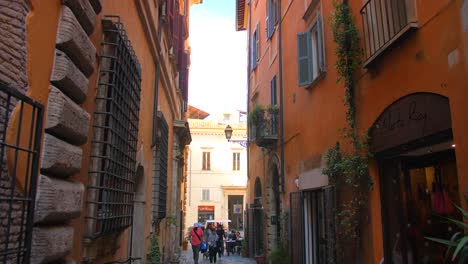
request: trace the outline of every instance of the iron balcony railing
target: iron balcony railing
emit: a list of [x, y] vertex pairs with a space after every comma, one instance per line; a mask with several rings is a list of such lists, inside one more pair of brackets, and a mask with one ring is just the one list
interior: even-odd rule
[[365, 58], [364, 62], [364, 66], [366, 66], [382, 53], [387, 48], [398, 39], [411, 29], [418, 27], [415, 11], [415, 4], [414, 0], [369, 0], [362, 8], [360, 12], [363, 26], [363, 38], [365, 50], [364, 54]]
[[268, 109], [259, 111], [257, 115], [256, 120], [254, 127], [254, 132], [255, 140], [256, 144], [260, 147], [267, 147], [273, 145], [277, 142], [278, 138], [279, 116], [277, 110]]
[[0, 263], [30, 263], [34, 209], [39, 169], [39, 163], [43, 118], [43, 106], [15, 89], [0, 83]]

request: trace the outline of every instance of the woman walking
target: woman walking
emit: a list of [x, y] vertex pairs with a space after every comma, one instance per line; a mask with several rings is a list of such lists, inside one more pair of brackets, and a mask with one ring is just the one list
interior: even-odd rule
[[194, 223], [194, 227], [190, 232], [191, 242], [192, 246], [194, 263], [197, 264], [198, 264], [199, 254], [200, 249], [200, 245], [202, 241], [203, 233], [202, 229], [200, 228], [199, 227], [198, 223]]
[[216, 263], [217, 259], [218, 248], [217, 244], [218, 236], [215, 230], [214, 229], [208, 237], [207, 241], [209, 248], [209, 255], [210, 263]]

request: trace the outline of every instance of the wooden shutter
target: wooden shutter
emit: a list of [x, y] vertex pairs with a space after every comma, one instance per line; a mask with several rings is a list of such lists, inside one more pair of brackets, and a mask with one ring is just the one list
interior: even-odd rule
[[256, 45], [257, 41], [257, 30], [255, 30], [252, 35], [251, 50], [251, 66], [253, 71], [256, 68], [257, 64], [257, 49]]
[[312, 80], [312, 73], [311, 52], [311, 35], [309, 31], [301, 33], [297, 34], [298, 52], [298, 78], [299, 86], [310, 84]]
[[267, 35], [266, 33], [267, 39], [270, 37], [270, 29], [271, 31], [270, 26], [270, 0], [266, 0], [266, 17], [265, 24]]
[[319, 14], [317, 17], [317, 49], [318, 55], [317, 53], [318, 59], [317, 63], [318, 67], [318, 70], [319, 74], [323, 72], [325, 72], [325, 64], [324, 47], [323, 28], [322, 18]]
[[277, 90], [276, 77], [275, 75], [271, 81], [270, 87], [271, 89], [271, 105], [277, 105]]
[[207, 170], [211, 170], [210, 161], [210, 152], [207, 152]]
[[260, 56], [260, 35], [259, 24], [257, 24], [256, 29], [256, 37], [255, 42], [256, 56], [256, 60], [258, 63]]

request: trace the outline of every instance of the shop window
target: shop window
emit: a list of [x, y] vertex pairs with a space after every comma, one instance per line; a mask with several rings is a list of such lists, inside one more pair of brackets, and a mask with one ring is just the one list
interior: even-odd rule
[[131, 225], [132, 219], [133, 202], [135, 187], [136, 163], [136, 148], [138, 136], [141, 82], [141, 68], [136, 56], [119, 17], [112, 16], [103, 18], [103, 29], [104, 39], [102, 43], [102, 54], [100, 58], [100, 65], [99, 80], [95, 98], [96, 104], [93, 128], [94, 133], [91, 148], [90, 166], [89, 173], [88, 200], [89, 208], [87, 220], [93, 225], [93, 230], [88, 236], [92, 238], [119, 231]]

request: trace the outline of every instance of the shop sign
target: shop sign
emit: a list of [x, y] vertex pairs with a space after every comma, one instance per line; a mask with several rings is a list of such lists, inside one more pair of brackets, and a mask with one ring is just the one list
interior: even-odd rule
[[428, 93], [417, 93], [400, 99], [388, 107], [380, 116], [375, 123], [372, 130], [371, 135], [373, 151], [378, 152], [402, 145], [419, 139], [445, 131], [451, 128], [451, 118], [448, 98], [439, 95]]
[[214, 212], [214, 206], [198, 206], [198, 211], [210, 212]]

